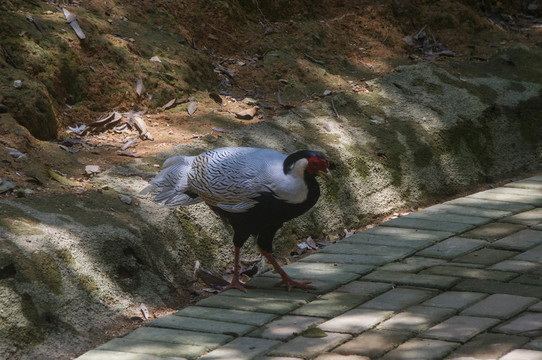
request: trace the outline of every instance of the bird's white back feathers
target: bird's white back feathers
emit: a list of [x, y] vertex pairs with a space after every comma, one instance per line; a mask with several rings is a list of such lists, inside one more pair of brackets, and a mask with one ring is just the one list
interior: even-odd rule
[[219, 207], [226, 211], [233, 212], [244, 212], [257, 204], [256, 198], [263, 193], [273, 192], [276, 197], [290, 203], [299, 203], [306, 199], [308, 190], [303, 178], [303, 171], [307, 161], [302, 159], [294, 167], [294, 171], [288, 174], [284, 174], [283, 165], [286, 156], [274, 150], [253, 148], [220, 148], [198, 155], [192, 164], [192, 168], [188, 176], [188, 183], [203, 200], [211, 205]]

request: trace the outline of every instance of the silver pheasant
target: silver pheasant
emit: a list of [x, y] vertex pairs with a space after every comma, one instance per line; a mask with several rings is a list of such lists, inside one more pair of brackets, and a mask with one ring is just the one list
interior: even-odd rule
[[315, 177], [320, 176], [327, 180], [331, 179], [328, 160], [321, 154], [307, 150], [298, 151], [288, 156], [269, 149], [241, 147], [226, 147], [208, 151], [196, 156], [177, 156], [167, 159], [164, 163], [164, 168], [141, 193], [155, 192], [154, 202], [162, 202], [167, 206], [185, 206], [203, 201], [233, 227], [235, 252], [233, 280], [224, 290], [234, 287], [242, 291], [246, 291], [239, 279], [239, 251], [250, 235], [254, 235], [262, 253], [275, 268], [282, 278], [281, 283], [285, 284], [290, 291], [291, 287], [313, 288], [308, 281], [294, 281], [283, 270], [272, 255], [272, 243], [274, 235], [284, 222], [303, 214], [315, 204], [320, 194], [319, 186]]

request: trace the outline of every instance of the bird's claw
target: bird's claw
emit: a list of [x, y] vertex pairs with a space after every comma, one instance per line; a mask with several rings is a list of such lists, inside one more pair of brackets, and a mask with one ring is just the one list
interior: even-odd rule
[[220, 290], [220, 292], [224, 292], [232, 288], [234, 288], [243, 292], [246, 293], [247, 291], [243, 284], [238, 280], [234, 279], [232, 279], [231, 283]]
[[281, 285], [286, 285], [288, 291], [290, 291], [294, 287], [306, 289], [316, 289], [316, 287], [312, 285], [308, 285], [312, 282], [307, 280], [300, 281], [296, 281], [290, 278], [286, 278], [288, 279], [282, 279], [282, 280], [273, 286], [277, 287]]

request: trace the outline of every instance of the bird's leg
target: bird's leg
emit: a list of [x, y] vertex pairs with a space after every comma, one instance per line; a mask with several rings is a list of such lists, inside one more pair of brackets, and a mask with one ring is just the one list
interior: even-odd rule
[[234, 248], [234, 272], [233, 277], [229, 285], [226, 286], [220, 291], [223, 292], [231, 288], [235, 288], [241, 291], [246, 293], [247, 292], [243, 284], [240, 282], [239, 277], [239, 258], [240, 248], [236, 246]]
[[274, 286], [277, 286], [283, 284], [287, 286], [288, 291], [291, 291], [292, 287], [295, 287], [309, 289], [316, 289], [316, 287], [309, 285], [312, 281], [296, 281], [290, 278], [278, 263], [272, 254], [272, 253], [262, 250], [259, 251], [265, 256], [282, 278], [282, 280]]

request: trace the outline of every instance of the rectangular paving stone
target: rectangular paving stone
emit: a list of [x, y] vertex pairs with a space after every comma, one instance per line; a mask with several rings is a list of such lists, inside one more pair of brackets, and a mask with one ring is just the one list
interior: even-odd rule
[[325, 319], [319, 317], [301, 316], [285, 315], [255, 330], [248, 335], [252, 337], [258, 337], [283, 341], [292, 338], [306, 329], [324, 321]]
[[420, 251], [416, 254], [420, 256], [433, 257], [447, 259], [451, 259], [467, 253], [484, 246], [488, 243], [482, 240], [472, 239], [460, 237], [452, 237]]
[[539, 245], [534, 248], [514, 257], [514, 260], [519, 260], [530, 261], [540, 263], [542, 263], [542, 245]]
[[92, 350], [77, 358], [77, 360], [136, 360], [186, 360], [186, 358], [176, 357], [166, 357], [144, 354], [139, 354], [127, 352], [112, 351], [102, 350]]
[[493, 329], [493, 331], [498, 332], [509, 334], [514, 334], [526, 336], [531, 336], [539, 334], [542, 330], [542, 313], [526, 312], [513, 319], [508, 322]]
[[430, 306], [439, 307], [451, 308], [456, 310], [460, 310], [486, 297], [487, 294], [473, 292], [469, 292], [447, 291], [432, 298], [422, 303], [422, 305]]
[[532, 204], [516, 202], [506, 201], [499, 201], [487, 199], [471, 197], [464, 197], [445, 202], [444, 204], [454, 205], [476, 207], [474, 208], [491, 209], [509, 211], [514, 213], [526, 211], [535, 207]]
[[439, 204], [426, 208], [422, 210], [430, 213], [448, 213], [469, 216], [483, 217], [493, 219], [497, 219], [505, 217], [514, 214], [510, 211], [498, 210], [493, 209], [481, 208], [480, 207], [476, 208], [467, 206], [454, 205], [446, 204]]
[[240, 360], [248, 360], [256, 358], [260, 355], [262, 355], [269, 351], [273, 347], [280, 343], [279, 341], [267, 339], [243, 337], [239, 337], [226, 345], [218, 348], [199, 358], [201, 360], [229, 360], [233, 359]]
[[432, 230], [418, 229], [414, 228], [394, 227], [388, 222], [386, 226], [379, 226], [366, 230], [359, 234], [367, 234], [371, 235], [384, 236], [389, 238], [398, 240], [406, 245], [401, 244], [401, 246], [408, 246], [407, 243], [414, 241], [432, 241], [434, 242], [442, 240], [454, 235], [452, 232], [444, 231]]
[[487, 190], [487, 191], [491, 191], [492, 193], [511, 194], [515, 194], [528, 197], [532, 197], [534, 199], [542, 199], [542, 190], [538, 189], [534, 189], [525, 187], [517, 187], [510, 186], [506, 187], [498, 187], [491, 190]]
[[478, 335], [471, 340], [454, 351], [447, 359], [450, 360], [470, 359], [483, 360], [487, 360], [498, 359], [504, 354], [527, 343], [530, 338], [524, 337], [499, 334], [486, 333]]
[[434, 307], [420, 305], [416, 305], [408, 308], [385, 321], [376, 327], [377, 330], [383, 329], [386, 330], [407, 331], [415, 333], [427, 330], [432, 326], [454, 315], [456, 311], [455, 309]]
[[529, 179], [525, 179], [509, 183], [503, 186], [506, 186], [504, 187], [522, 188], [538, 190], [542, 190], [542, 182], [541, 182], [535, 178], [527, 178]]
[[372, 360], [368, 358], [369, 357], [354, 355], [344, 355], [333, 353], [325, 353], [317, 356], [314, 360]]
[[435, 295], [435, 292], [427, 289], [420, 289], [401, 287], [397, 287], [386, 292], [361, 305], [360, 308], [376, 309], [383, 310], [391, 310], [396, 311], [401, 310], [410, 306], [418, 304]]
[[194, 318], [172, 315], [168, 315], [146, 323], [145, 326], [164, 328], [184, 330], [223, 334], [234, 334], [243, 335], [251, 331], [256, 327], [244, 324], [203, 319]]
[[[287, 273], [290, 276], [294, 279], [315, 281], [316, 280], [327, 282], [333, 282], [339, 284], [345, 284], [354, 280], [358, 279], [361, 275], [357, 273], [348, 272], [337, 269], [334, 271], [311, 271], [310, 268], [306, 267], [303, 269], [297, 269], [293, 270], [289, 268], [284, 269]], [[275, 278], [277, 282], [281, 280], [281, 278], [279, 274], [269, 271], [258, 276], [262, 277], [268, 277]], [[373, 267], [368, 267], [369, 269]]]
[[[348, 243], [358, 245], [362, 244], [365, 245], [379, 246], [394, 247], [416, 249], [421, 249], [439, 240], [426, 237], [402, 237], [396, 234], [385, 235], [382, 231], [378, 234], [368, 234], [366, 229], [366, 231], [359, 233], [353, 235], [343, 239], [340, 243]], [[387, 227], [386, 229], [390, 229], [394, 230], [396, 229]], [[414, 229], [407, 229], [411, 232]]]
[[348, 311], [347, 312], [321, 324], [318, 327], [325, 331], [329, 331], [347, 333], [360, 333], [373, 327], [392, 315], [392, 311], [377, 310], [356, 308]]
[[500, 360], [542, 360], [542, 351], [523, 349], [517, 349], [513, 350], [507, 354], [500, 358]]
[[264, 313], [252, 311], [245, 311], [228, 309], [197, 306], [189, 306], [175, 313], [176, 316], [181, 316], [213, 320], [228, 321], [256, 326], [260, 326], [276, 318], [277, 314]]
[[498, 222], [494, 222], [476, 228], [460, 235], [463, 237], [472, 238], [484, 240], [492, 242], [526, 228], [525, 226], [516, 224]]
[[235, 301], [232, 301], [232, 297], [228, 296], [211, 296], [211, 297], [201, 300], [196, 304], [199, 306], [204, 306], [216, 308], [221, 308], [268, 313], [277, 314], [284, 314], [300, 306], [300, 301], [287, 301], [271, 299], [235, 297]]
[[441, 323], [434, 326], [420, 335], [422, 337], [447, 341], [464, 342], [468, 340], [498, 323], [499, 319], [481, 317], [465, 316], [454, 316]]
[[489, 200], [496, 201], [517, 203], [526, 204], [533, 206], [538, 206], [542, 205], [542, 197], [534, 197], [531, 195], [525, 193], [519, 194], [519, 189], [505, 188], [498, 188], [484, 191], [468, 196], [468, 198]]
[[372, 265], [381, 265], [393, 261], [400, 259], [403, 256], [375, 255], [347, 254], [314, 253], [309, 257], [298, 260], [301, 262], [312, 262], [335, 263], [355, 264]]
[[403, 261], [400, 262], [395, 262], [386, 264], [382, 266], [378, 267], [378, 270], [402, 272], [416, 273], [425, 268], [424, 267], [419, 264], [409, 263], [411, 264], [409, 264]]
[[445, 358], [447, 354], [454, 350], [459, 344], [451, 342], [437, 340], [414, 338], [404, 343], [381, 358], [383, 360], [439, 360]]
[[315, 338], [308, 338], [299, 336], [273, 349], [269, 353], [269, 355], [278, 356], [284, 356], [304, 358], [311, 358], [320, 353], [325, 352], [333, 348], [339, 344], [349, 339], [351, 336], [347, 334], [333, 333], [327, 333], [327, 337]]
[[480, 225], [485, 224], [494, 220], [491, 218], [473, 215], [463, 215], [451, 213], [430, 211], [426, 211], [425, 209], [420, 211], [411, 213], [405, 216], [405, 218], [413, 218], [417, 219], [444, 222], [463, 223], [461, 224]]
[[325, 248], [320, 250], [319, 253], [349, 254], [358, 254], [388, 256], [395, 256], [404, 257], [412, 254], [415, 250], [411, 248], [405, 247], [390, 246], [380, 245], [373, 245], [356, 243], [350, 242], [342, 241], [338, 243], [333, 244]]
[[446, 289], [452, 286], [459, 281], [458, 277], [438, 275], [418, 274], [407, 273], [377, 270], [370, 273], [361, 279], [382, 282], [388, 282], [401, 285], [421, 286], [431, 288]]
[[492, 243], [492, 246], [498, 248], [514, 250], [527, 250], [537, 245], [542, 244], [542, 232], [526, 229], [505, 237], [499, 240]]
[[488, 268], [490, 270], [495, 270], [512, 272], [521, 273], [526, 273], [542, 268], [542, 264], [527, 261], [515, 260], [505, 260], [496, 264], [495, 264]]
[[[282, 284], [277, 286], [280, 278], [267, 276], [256, 276], [246, 283], [247, 293], [255, 290], [266, 291], [275, 291], [278, 289], [286, 290], [286, 287]], [[343, 281], [340, 279], [334, 279], [334, 281], [324, 281], [315, 279], [311, 279], [311, 285], [317, 288], [315, 289], [310, 289], [292, 288], [291, 292], [297, 295], [300, 294], [304, 294], [313, 295], [324, 294], [334, 290], [342, 285]], [[307, 302], [304, 298], [294, 301], [299, 304], [299, 306]], [[246, 298], [250, 298], [253, 296], [242, 296], [238, 296], [239, 299]], [[264, 302], [265, 297], [260, 299], [260, 302]], [[307, 280], [305, 279], [293, 279], [296, 280]], [[255, 298], [257, 302], [259, 298]], [[235, 294], [239, 293], [238, 290]]]
[[540, 298], [542, 297], [542, 287], [525, 285], [516, 283], [506, 283], [489, 280], [468, 279], [456, 285], [453, 290], [462, 291], [467, 291], [482, 292], [490, 294], [499, 294], [497, 293], [525, 296], [529, 297], [530, 296]]
[[[255, 298], [288, 301], [293, 301], [302, 303], [311, 301], [315, 299], [317, 295], [312, 293], [307, 292], [301, 289], [295, 288], [288, 292], [285, 286], [270, 288], [258, 288], [253, 285], [258, 282], [258, 279], [262, 279], [273, 284], [272, 285], [276, 284], [276, 279], [272, 279], [272, 281], [268, 278], [261, 278], [257, 276], [246, 283], [247, 292], [246, 293], [233, 289], [220, 293], [214, 296], [228, 296], [244, 298]], [[236, 300], [230, 299], [231, 302]]]
[[447, 262], [447, 261], [443, 259], [430, 258], [418, 256], [415, 255], [400, 261], [400, 263], [406, 264], [409, 265], [414, 265], [419, 267], [419, 270], [433, 266], [439, 265], [448, 263]]
[[542, 208], [536, 208], [531, 210], [514, 215], [506, 217], [499, 221], [519, 224], [530, 226], [542, 223]]
[[183, 344], [168, 342], [148, 341], [139, 339], [135, 340], [119, 338], [116, 338], [96, 348], [99, 350], [104, 350], [152, 355], [159, 356], [189, 358], [195, 358], [205, 353], [208, 349], [202, 346]]
[[363, 281], [354, 281], [350, 283], [342, 286], [335, 291], [342, 292], [351, 293], [355, 295], [364, 296], [374, 296], [382, 293], [392, 288], [393, 285], [388, 283], [373, 282]]
[[516, 283], [535, 286], [540, 287], [542, 286], [542, 271], [539, 270], [534, 272], [520, 275], [511, 281], [512, 283]]
[[333, 352], [345, 355], [349, 355], [353, 354], [366, 356], [372, 359], [376, 359], [412, 337], [412, 334], [407, 332], [380, 330], [369, 330], [357, 336], [356, 337], [333, 350]]
[[425, 230], [434, 230], [438, 231], [449, 232], [455, 234], [461, 233], [469, 230], [475, 227], [474, 225], [451, 222], [439, 221], [423, 219], [411, 218], [405, 216], [399, 218], [388, 221], [381, 224], [380, 226], [386, 226], [406, 228]]
[[420, 272], [420, 274], [452, 275], [459, 277], [463, 277], [480, 279], [485, 280], [508, 281], [518, 276], [518, 274], [511, 272], [486, 270], [477, 268], [457, 266], [451, 265], [446, 266], [444, 265], [439, 265], [427, 269]]
[[362, 295], [358, 293], [348, 293], [335, 291], [324, 295], [317, 299], [309, 303], [298, 308], [290, 313], [297, 315], [312, 316], [316, 316], [328, 318], [341, 314], [359, 305], [369, 299], [368, 295]]
[[507, 319], [524, 310], [539, 300], [535, 299], [537, 298], [505, 294], [493, 294], [473, 305], [467, 308], [460, 313], [460, 315], [487, 317], [493, 317], [501, 319]]
[[[303, 262], [298, 261], [287, 265], [282, 268], [289, 274], [294, 274], [291, 276], [298, 276], [305, 277], [304, 273], [312, 271], [325, 272], [348, 272], [358, 274], [364, 274], [372, 270], [375, 267], [373, 266], [362, 264], [321, 263], [315, 262], [309, 262], [311, 256], [307, 256], [307, 261]], [[342, 243], [337, 243], [318, 251], [322, 252], [328, 248], [336, 246]], [[297, 274], [294, 272], [300, 272]]]
[[208, 333], [180, 330], [162, 328], [148, 327], [144, 326], [136, 329], [123, 337], [124, 339], [152, 341], [171, 342], [175, 343], [201, 346], [209, 350], [216, 348], [233, 339], [233, 336], [213, 333]]
[[484, 249], [477, 250], [470, 253], [453, 259], [454, 262], [465, 263], [479, 264], [488, 266], [512, 257], [518, 254], [518, 252], [506, 250], [493, 249], [487, 248], [482, 248]]

